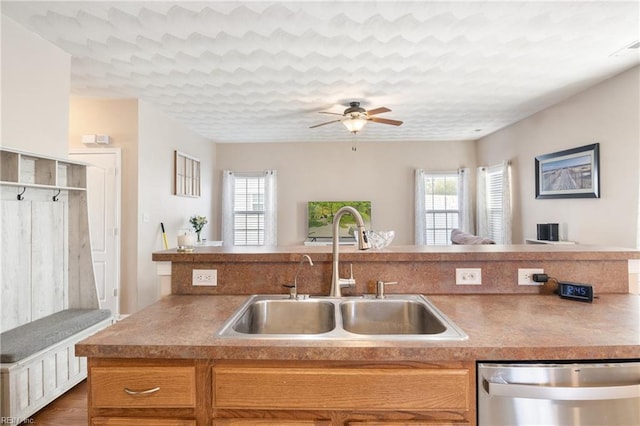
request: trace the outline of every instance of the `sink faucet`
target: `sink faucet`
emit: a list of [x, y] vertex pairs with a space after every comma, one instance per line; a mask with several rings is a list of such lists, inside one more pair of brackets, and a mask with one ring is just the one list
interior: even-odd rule
[[313, 263], [309, 255], [304, 255], [302, 256], [297, 268], [292, 285], [284, 285], [284, 287], [289, 288], [290, 294], [290, 299], [295, 299], [298, 297], [297, 288], [297, 278], [299, 274], [303, 264], [305, 260], [308, 261], [309, 265], [313, 267]]
[[350, 206], [344, 206], [337, 211], [333, 219], [332, 253], [333, 263], [332, 280], [331, 284], [330, 297], [341, 297], [341, 287], [355, 286], [355, 280], [351, 269], [351, 277], [346, 279], [339, 277], [339, 230], [340, 220], [344, 214], [350, 214], [355, 218], [357, 225], [357, 238], [359, 250], [365, 250], [371, 247], [369, 243], [362, 217], [356, 209]]

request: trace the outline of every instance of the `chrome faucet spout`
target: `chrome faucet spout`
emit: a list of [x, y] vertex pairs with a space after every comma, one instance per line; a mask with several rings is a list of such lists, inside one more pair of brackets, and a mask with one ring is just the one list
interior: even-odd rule
[[363, 219], [359, 212], [354, 208], [350, 206], [344, 206], [338, 210], [334, 216], [333, 221], [332, 250], [333, 267], [330, 297], [341, 297], [341, 287], [351, 286], [355, 286], [355, 280], [352, 273], [350, 278], [344, 279], [339, 277], [339, 227], [342, 216], [346, 214], [350, 214], [356, 219], [358, 238], [358, 250], [365, 250], [371, 247], [369, 243]]
[[297, 285], [297, 278], [305, 261], [309, 261], [308, 262], [310, 266], [314, 266], [313, 262], [308, 254], [304, 254], [301, 258], [295, 273], [293, 283], [292, 285], [285, 285], [283, 286], [289, 288], [290, 292], [290, 298], [295, 300], [298, 296]]

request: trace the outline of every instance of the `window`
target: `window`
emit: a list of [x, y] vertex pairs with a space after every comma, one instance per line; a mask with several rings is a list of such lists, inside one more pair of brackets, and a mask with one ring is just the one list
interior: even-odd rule
[[462, 185], [464, 169], [459, 171], [449, 172], [428, 172], [416, 169], [416, 245], [444, 245], [451, 244], [450, 235], [452, 230], [461, 227], [466, 218], [466, 208], [465, 198], [462, 193]]
[[275, 186], [276, 172], [272, 171], [253, 173], [240, 173], [229, 171], [223, 171], [223, 200], [222, 204], [223, 214], [222, 226], [223, 230], [223, 244], [241, 246], [276, 245], [276, 221]]
[[499, 244], [511, 244], [511, 201], [510, 188], [509, 165], [508, 161], [504, 163], [489, 167], [480, 167], [478, 170], [478, 228], [480, 236], [492, 239]]
[[248, 177], [236, 176], [234, 191], [234, 224], [233, 228], [235, 245], [264, 245], [264, 218], [265, 214], [264, 207], [264, 177]]
[[502, 239], [503, 229], [503, 223], [502, 219], [503, 213], [503, 193], [502, 189], [503, 185], [503, 175], [501, 170], [489, 168], [487, 171], [486, 186], [486, 201], [488, 229], [488, 236], [495, 241], [499, 241]]
[[458, 228], [459, 218], [458, 191], [458, 182], [457, 173], [450, 173], [446, 174], [425, 174], [425, 198], [426, 244], [431, 245], [443, 245], [450, 244], [450, 235], [452, 229]]

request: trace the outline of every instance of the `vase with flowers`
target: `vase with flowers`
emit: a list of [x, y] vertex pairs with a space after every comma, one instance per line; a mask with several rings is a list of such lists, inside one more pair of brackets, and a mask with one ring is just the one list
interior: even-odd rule
[[206, 217], [202, 216], [195, 215], [191, 217], [189, 221], [193, 228], [197, 236], [197, 243], [201, 243], [201, 232], [203, 228], [208, 222]]

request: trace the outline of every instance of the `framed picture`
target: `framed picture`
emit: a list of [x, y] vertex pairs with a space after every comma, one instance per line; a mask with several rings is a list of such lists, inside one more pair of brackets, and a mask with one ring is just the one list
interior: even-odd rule
[[567, 198], [600, 198], [599, 181], [599, 143], [596, 143], [580, 147], [549, 154], [536, 156], [535, 161], [536, 199]]
[[200, 169], [200, 161], [196, 158], [190, 156], [176, 150], [174, 153], [174, 194], [179, 196], [192, 197], [200, 197], [201, 186]]

